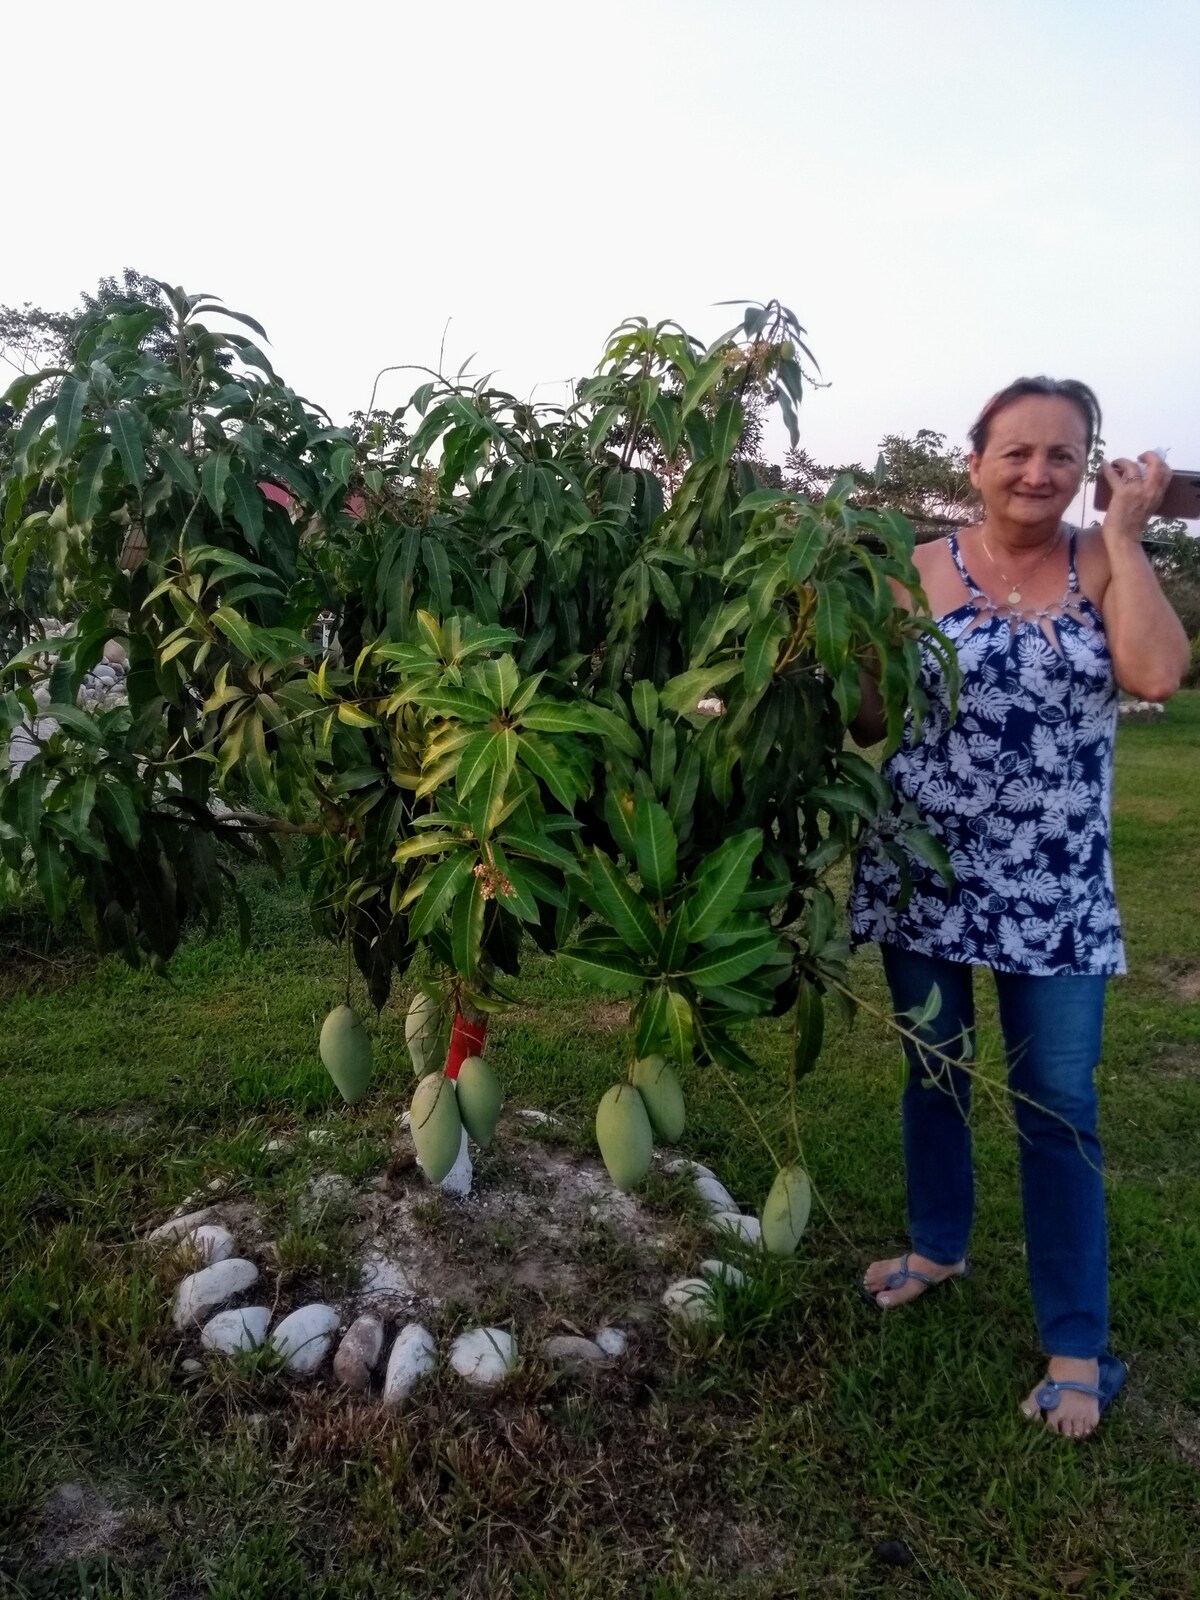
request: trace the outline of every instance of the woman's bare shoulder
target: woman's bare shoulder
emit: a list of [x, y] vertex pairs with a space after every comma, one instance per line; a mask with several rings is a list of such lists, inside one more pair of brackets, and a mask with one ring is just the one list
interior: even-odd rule
[[952, 555], [950, 536], [918, 544], [913, 553], [913, 560], [921, 579], [932, 613], [936, 616], [945, 614], [962, 604], [966, 592]]
[[1075, 529], [1075, 564], [1081, 592], [1097, 606], [1101, 605], [1109, 583], [1111, 573], [1108, 556], [1099, 525]]

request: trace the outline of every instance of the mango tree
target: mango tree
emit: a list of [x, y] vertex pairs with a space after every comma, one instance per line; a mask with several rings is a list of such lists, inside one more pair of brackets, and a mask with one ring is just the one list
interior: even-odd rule
[[[672, 323], [624, 322], [568, 406], [532, 406], [481, 382], [428, 376], [401, 410], [342, 429], [275, 376], [256, 321], [164, 285], [169, 306], [96, 316], [67, 369], [30, 374], [7, 391], [15, 415], [3, 488], [3, 586], [11, 608], [36, 589], [42, 609], [70, 624], [52, 651], [36, 636], [4, 669], [0, 740], [32, 728], [37, 754], [0, 783], [0, 848], [10, 873], [31, 872], [53, 917], [77, 912], [100, 948], [162, 967], [192, 918], [218, 919], [227, 894], [239, 905], [238, 858], [300, 865], [322, 924], [353, 964], [378, 1008], [421, 951], [431, 975], [408, 1026], [417, 1070], [478, 1061], [487, 1018], [509, 1003], [527, 939], [587, 982], [631, 999], [630, 1081], [609, 1091], [599, 1123], [604, 1156], [623, 1184], [643, 1177], [653, 1136], [677, 1137], [683, 1109], [672, 1064], [722, 1073], [750, 1066], [737, 1031], [752, 1016], [792, 1014], [792, 1077], [810, 1069], [820, 1048], [826, 1000], [846, 1001], [846, 956], [826, 875], [852, 851], [887, 799], [878, 771], [843, 747], [865, 669], [878, 677], [893, 745], [921, 707], [920, 651], [943, 652], [912, 563], [912, 529], [893, 513], [852, 509], [848, 480], [817, 501], [761, 486], [740, 449], [748, 401], [779, 408], [794, 443], [808, 357], [795, 316], [777, 303], [747, 306], [737, 325], [706, 347]], [[113, 639], [128, 650], [127, 705], [92, 715], [76, 704], [80, 680]], [[330, 1027], [327, 1057], [350, 1098], [365, 1088], [367, 1059], [351, 1012]], [[448, 1077], [434, 1069], [416, 1125], [450, 1129], [425, 1164], [435, 1174], [459, 1127]], [[462, 1111], [485, 1139], [496, 1085], [474, 1064]], [[880, 843], [905, 870], [909, 851], [935, 856], [936, 845], [913, 827]], [[783, 1248], [794, 1229], [798, 1178], [783, 1160]]]

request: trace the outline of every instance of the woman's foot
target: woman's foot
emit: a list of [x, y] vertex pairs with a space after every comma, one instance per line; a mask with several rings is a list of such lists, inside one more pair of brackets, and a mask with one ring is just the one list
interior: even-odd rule
[[[906, 1256], [873, 1262], [863, 1275], [863, 1286], [881, 1309], [891, 1309], [907, 1303], [948, 1278], [965, 1275], [966, 1267], [965, 1259], [951, 1265], [932, 1262], [918, 1253], [910, 1252]], [[885, 1288], [891, 1278], [903, 1273], [906, 1261], [909, 1275], [897, 1288]]]
[[[1100, 1419], [1100, 1404], [1095, 1396], [1072, 1389], [1058, 1389], [1058, 1405], [1044, 1411], [1037, 1398], [1045, 1383], [1043, 1379], [1022, 1404], [1022, 1413], [1032, 1421], [1041, 1417], [1049, 1428], [1067, 1437], [1078, 1440], [1088, 1437], [1096, 1428]], [[1050, 1357], [1046, 1374], [1052, 1383], [1080, 1383], [1095, 1389], [1099, 1382], [1099, 1361], [1062, 1357]]]

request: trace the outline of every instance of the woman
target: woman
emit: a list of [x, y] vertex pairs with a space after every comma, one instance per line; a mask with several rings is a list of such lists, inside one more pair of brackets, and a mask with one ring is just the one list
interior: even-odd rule
[[[1076, 532], [1061, 521], [1080, 486], [1101, 423], [1097, 398], [1083, 383], [1021, 378], [991, 399], [971, 431], [970, 477], [982, 501], [982, 520], [945, 540], [919, 547], [914, 557], [934, 616], [957, 650], [963, 679], [955, 719], [936, 658], [925, 652], [924, 673], [932, 710], [919, 739], [910, 734], [885, 768], [900, 804], [915, 801], [925, 827], [941, 839], [955, 872], [952, 886], [915, 858], [907, 902], [894, 863], [862, 854], [850, 903], [854, 941], [879, 940], [896, 1013], [913, 1012], [938, 988], [940, 1011], [916, 1030], [932, 1052], [906, 1040], [910, 1069], [902, 1104], [910, 1234], [908, 1253], [870, 1265], [862, 1284], [879, 1308], [899, 1307], [965, 1269], [973, 1206], [968, 1070], [974, 1042], [973, 967], [989, 966], [995, 974], [1016, 1116], [1031, 1289], [1049, 1367], [1021, 1409], [1072, 1439], [1088, 1435], [1124, 1380], [1124, 1367], [1107, 1350], [1107, 1242], [1094, 1073], [1100, 1054], [1106, 982], [1125, 968], [1108, 841], [1118, 689], [1158, 702], [1176, 692], [1188, 661], [1188, 642], [1140, 546], [1144, 524], [1161, 500], [1170, 475], [1157, 454], [1103, 465], [1113, 495], [1102, 528]], [[878, 695], [868, 683], [854, 736], [865, 745], [884, 735]]]

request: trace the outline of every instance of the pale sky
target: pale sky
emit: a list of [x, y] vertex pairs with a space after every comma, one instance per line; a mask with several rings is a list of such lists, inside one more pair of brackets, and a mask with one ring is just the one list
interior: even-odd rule
[[[447, 317], [447, 369], [470, 357], [513, 391], [562, 400], [564, 380], [594, 369], [607, 332], [626, 315], [674, 316], [707, 341], [733, 320], [717, 300], [778, 297], [797, 311], [830, 388], [810, 395], [801, 409], [802, 441], [819, 460], [873, 459], [881, 435], [931, 426], [959, 444], [983, 399], [1012, 378], [1031, 371], [1084, 378], [1100, 393], [1108, 443], [1122, 453], [1170, 445], [1173, 466], [1200, 468], [1200, 6], [1193, 0], [611, 0], [598, 4], [520, 0], [316, 4], [252, 0], [100, 6], [65, 0], [54, 8], [5, 7], [2, 80], [8, 154], [0, 302], [74, 306], [80, 290], [127, 265], [221, 297], [265, 323], [279, 372], [338, 419], [367, 401], [376, 369], [403, 360], [435, 364]], [[383, 380], [380, 402], [398, 405], [420, 379], [399, 373]]]

